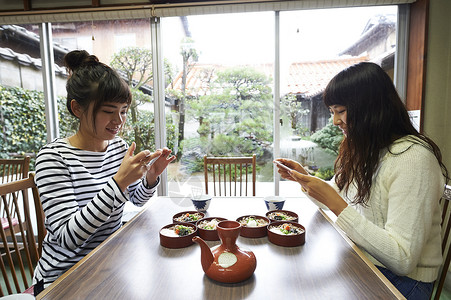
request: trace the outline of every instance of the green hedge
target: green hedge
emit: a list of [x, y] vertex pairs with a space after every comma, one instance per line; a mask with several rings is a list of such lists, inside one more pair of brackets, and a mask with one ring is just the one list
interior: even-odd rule
[[[27, 155], [32, 157], [30, 169], [34, 171], [34, 157], [42, 146], [47, 143], [45, 112], [45, 106], [43, 92], [28, 90], [16, 87], [8, 87], [0, 86], [0, 150], [0, 158], [8, 158]], [[134, 142], [133, 133], [133, 128], [138, 128], [143, 137], [144, 144], [147, 149], [155, 150], [155, 137], [154, 116], [153, 112], [145, 111], [140, 111], [140, 116], [136, 124], [132, 124], [131, 118], [127, 118], [127, 123], [121, 135], [128, 143]], [[78, 122], [67, 110], [65, 97], [59, 97], [57, 100], [58, 104], [59, 122], [59, 136], [64, 137], [73, 135], [76, 131], [78, 127]], [[168, 116], [167, 128], [168, 146], [171, 150], [174, 145], [175, 135], [175, 127], [172, 123], [172, 118]]]

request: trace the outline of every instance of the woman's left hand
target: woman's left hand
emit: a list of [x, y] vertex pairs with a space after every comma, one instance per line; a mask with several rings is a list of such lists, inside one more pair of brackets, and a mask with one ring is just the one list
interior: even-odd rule
[[338, 216], [348, 205], [343, 199], [328, 183], [321, 179], [317, 177], [310, 175], [306, 175], [299, 172], [293, 170], [288, 173], [295, 179], [302, 187], [307, 194], [327, 206], [334, 214]]
[[160, 150], [156, 150], [161, 152], [161, 154], [152, 164], [149, 168], [146, 175], [147, 183], [150, 185], [154, 185], [157, 180], [157, 178], [164, 170], [168, 165], [170, 163], [176, 159], [176, 156], [170, 155], [172, 151], [166, 147]]

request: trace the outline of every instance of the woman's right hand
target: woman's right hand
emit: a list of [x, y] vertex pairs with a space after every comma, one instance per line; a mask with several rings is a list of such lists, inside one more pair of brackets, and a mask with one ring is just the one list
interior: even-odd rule
[[303, 190], [306, 194], [320, 202], [326, 206], [337, 216], [345, 209], [348, 205], [342, 197], [338, 193], [334, 188], [325, 181], [315, 176], [310, 175], [299, 172], [294, 171], [290, 171], [292, 178], [294, 179], [302, 186]]
[[133, 155], [137, 145], [133, 142], [127, 151], [125, 155], [117, 173], [113, 177], [120, 189], [124, 192], [130, 184], [142, 178], [147, 171], [147, 164], [153, 159], [158, 157], [162, 154], [161, 150], [157, 150], [156, 152], [152, 153], [148, 150], [144, 150], [135, 155]]
[[[274, 161], [277, 161], [281, 163], [289, 168], [298, 172], [304, 174], [308, 175], [308, 173], [303, 167], [301, 164], [291, 159], [281, 158], [279, 158]], [[296, 179], [291, 176], [287, 170], [282, 167], [278, 166], [278, 172], [282, 178], [289, 180], [296, 181]]]

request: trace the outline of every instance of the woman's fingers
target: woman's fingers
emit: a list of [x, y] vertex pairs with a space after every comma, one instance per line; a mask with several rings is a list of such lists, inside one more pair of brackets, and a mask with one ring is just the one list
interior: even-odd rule
[[295, 170], [288, 172], [292, 178], [296, 181], [301, 185], [304, 192], [308, 192], [309, 188], [308, 189], [308, 185], [314, 177], [310, 175], [303, 174]]
[[304, 174], [308, 174], [308, 173], [301, 164], [291, 159], [281, 158], [276, 159], [276, 161], [278, 161], [291, 169], [295, 170]]
[[136, 148], [136, 146], [135, 142], [132, 142], [132, 143], [128, 149], [125, 155], [125, 157], [129, 158], [134, 156], [133, 155], [133, 154]]
[[153, 160], [161, 156], [162, 154], [161, 150], [158, 150], [152, 153], [152, 152], [148, 150], [144, 150], [136, 155], [134, 160], [140, 163], [147, 164]]

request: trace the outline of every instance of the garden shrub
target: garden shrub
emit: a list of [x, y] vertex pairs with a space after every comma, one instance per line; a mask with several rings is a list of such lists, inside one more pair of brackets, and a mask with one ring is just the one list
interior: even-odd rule
[[[0, 150], [0, 158], [8, 158], [29, 155], [33, 158], [29, 169], [34, 171], [35, 157], [41, 147], [47, 144], [47, 138], [45, 114], [45, 105], [43, 92], [34, 91], [16, 87], [8, 87], [0, 86]], [[134, 141], [133, 128], [135, 127], [139, 128], [142, 139], [146, 148], [155, 151], [154, 116], [153, 112], [142, 110], [139, 115], [139, 119], [136, 124], [132, 124], [129, 117], [122, 133], [124, 140], [129, 144]], [[64, 137], [70, 136], [74, 134], [78, 128], [78, 120], [69, 113], [66, 106], [66, 97], [59, 97], [57, 100], [58, 104], [59, 124], [59, 136]], [[168, 116], [166, 125], [168, 141], [167, 147], [171, 149], [174, 145], [175, 135], [175, 127], [173, 124], [171, 116]]]

